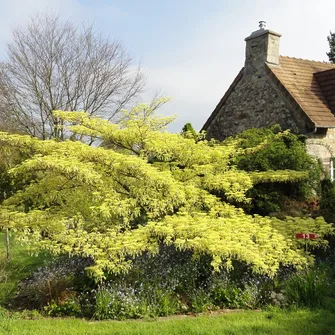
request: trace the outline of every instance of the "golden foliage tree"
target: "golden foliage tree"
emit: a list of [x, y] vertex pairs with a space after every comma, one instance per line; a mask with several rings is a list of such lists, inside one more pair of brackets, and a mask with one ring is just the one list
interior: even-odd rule
[[58, 142], [54, 140], [43, 141], [27, 136], [0, 133], [0, 147], [3, 152], [20, 152], [21, 162], [9, 168], [8, 172], [16, 191], [4, 201], [0, 208], [1, 226], [16, 231], [15, 236], [37, 250], [45, 249], [57, 254], [65, 253], [92, 257], [96, 263], [89, 269], [96, 278], [103, 278], [105, 272], [126, 272], [131, 266], [133, 258], [145, 252], [158, 253], [160, 244], [173, 245], [180, 250], [191, 250], [195, 255], [206, 254], [211, 255], [213, 268], [218, 269], [223, 266], [230, 268], [234, 259], [248, 264], [256, 272], [274, 276], [280, 265], [305, 266], [314, 260], [295, 237], [296, 232], [315, 232], [321, 237], [308, 243], [313, 247], [327, 245], [324, 236], [332, 232], [332, 227], [322, 219], [298, 218], [289, 218], [285, 221], [267, 217], [246, 215], [242, 210], [222, 200], [221, 193], [225, 199], [239, 202], [248, 201], [246, 193], [254, 183], [271, 180], [286, 182], [306, 178], [308, 172], [288, 171], [247, 172], [238, 170], [233, 163], [235, 156], [251, 149], [240, 149], [238, 139], [224, 146], [212, 142], [200, 141], [166, 132], [164, 127], [173, 119], [169, 117], [156, 117], [153, 110], [164, 101], [160, 100], [150, 105], [142, 104], [125, 113], [124, 121], [117, 124], [80, 112], [67, 112], [57, 111], [53, 114], [67, 124], [67, 131], [76, 135], [94, 137], [100, 140], [103, 146], [93, 147], [77, 141]]

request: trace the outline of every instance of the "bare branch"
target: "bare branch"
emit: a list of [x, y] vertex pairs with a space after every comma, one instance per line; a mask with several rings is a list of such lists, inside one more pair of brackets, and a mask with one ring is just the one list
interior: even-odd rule
[[52, 115], [52, 110], [84, 110], [91, 115], [98, 115], [110, 120], [117, 121], [121, 110], [139, 96], [145, 86], [145, 79], [139, 67], [133, 67], [133, 59], [126, 51], [122, 44], [95, 33], [92, 26], [79, 28], [70, 22], [61, 22], [58, 16], [45, 14], [32, 18], [27, 26], [16, 28], [13, 32], [13, 40], [8, 45], [8, 61], [0, 68], [0, 122], [4, 114], [28, 133], [44, 139], [51, 138], [64, 139], [66, 136], [61, 126], [61, 121]]

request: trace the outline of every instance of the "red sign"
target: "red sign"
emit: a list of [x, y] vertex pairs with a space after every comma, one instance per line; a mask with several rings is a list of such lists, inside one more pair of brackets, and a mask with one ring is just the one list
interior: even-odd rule
[[314, 239], [318, 238], [318, 235], [313, 233], [297, 233], [296, 236], [297, 239]]

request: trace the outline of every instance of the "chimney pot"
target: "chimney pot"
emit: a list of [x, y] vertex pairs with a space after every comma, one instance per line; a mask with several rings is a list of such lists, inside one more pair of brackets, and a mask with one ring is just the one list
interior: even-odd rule
[[261, 29], [265, 29], [266, 27], [266, 21], [259, 21], [259, 28]]

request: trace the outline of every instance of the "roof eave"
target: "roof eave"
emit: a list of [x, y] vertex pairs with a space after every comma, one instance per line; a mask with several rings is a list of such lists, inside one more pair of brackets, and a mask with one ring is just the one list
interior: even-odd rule
[[318, 128], [323, 129], [328, 128], [335, 128], [335, 125], [317, 125], [316, 123], [315, 128]]

